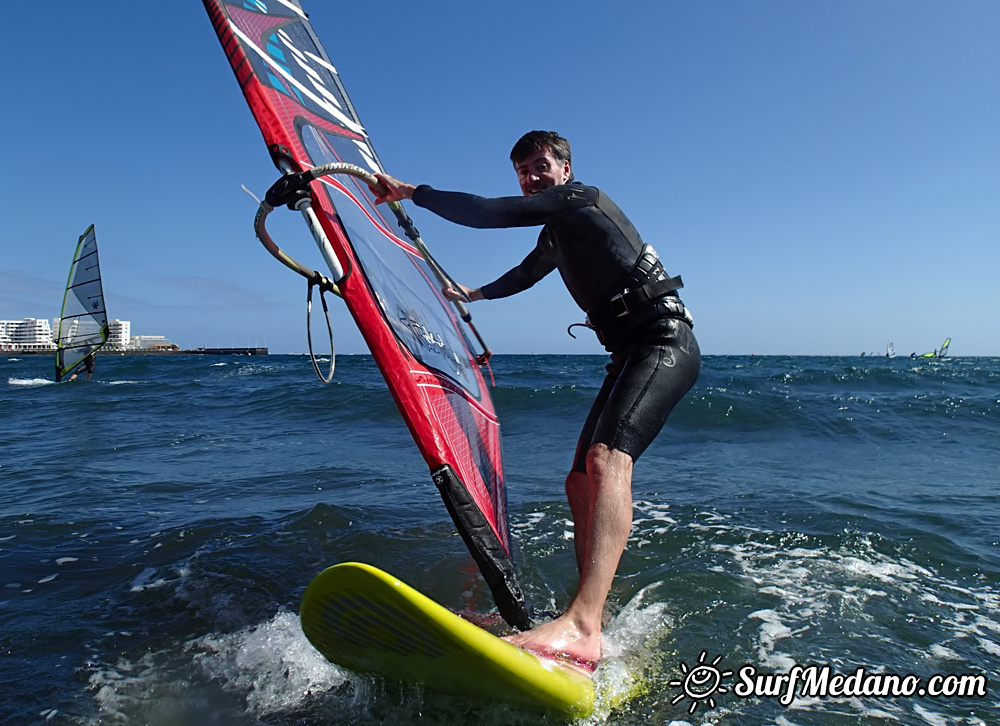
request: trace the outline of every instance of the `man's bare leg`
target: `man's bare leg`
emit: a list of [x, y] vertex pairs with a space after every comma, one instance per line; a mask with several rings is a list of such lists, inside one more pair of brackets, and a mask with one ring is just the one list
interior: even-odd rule
[[578, 570], [581, 574], [586, 560], [586, 543], [589, 538], [590, 515], [592, 499], [589, 477], [586, 472], [576, 471], [571, 471], [565, 482], [565, 488], [574, 524], [574, 548]]
[[571, 474], [567, 479], [567, 491], [574, 517], [575, 544], [580, 572], [580, 583], [570, 606], [562, 615], [531, 630], [505, 638], [514, 644], [529, 650], [560, 653], [580, 661], [595, 663], [601, 656], [601, 621], [605, 602], [631, 529], [632, 517], [631, 480], [633, 458], [627, 454], [602, 444], [593, 444], [587, 454], [587, 480], [589, 484], [589, 498], [580, 498], [581, 479]]

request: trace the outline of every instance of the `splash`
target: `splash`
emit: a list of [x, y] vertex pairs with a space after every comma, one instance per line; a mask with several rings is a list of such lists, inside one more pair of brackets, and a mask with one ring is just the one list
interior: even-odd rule
[[591, 726], [606, 723], [617, 713], [629, 710], [631, 702], [649, 692], [662, 673], [661, 661], [662, 643], [673, 626], [673, 621], [667, 612], [667, 603], [653, 601], [653, 594], [659, 585], [653, 585], [639, 591], [606, 626], [603, 633], [604, 647], [602, 660], [594, 676], [596, 693], [595, 712], [582, 723]]
[[349, 676], [323, 658], [304, 638], [297, 615], [282, 610], [269, 621], [229, 634], [212, 634], [188, 641], [176, 649], [150, 653], [136, 660], [123, 660], [96, 670], [89, 679], [98, 713], [87, 724], [122, 723], [210, 723], [213, 716], [236, 710], [263, 719], [305, 707], [312, 699], [345, 683]]

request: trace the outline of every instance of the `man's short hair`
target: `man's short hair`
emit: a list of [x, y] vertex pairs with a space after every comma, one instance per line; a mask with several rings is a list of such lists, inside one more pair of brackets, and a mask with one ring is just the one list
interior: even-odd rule
[[527, 133], [520, 138], [512, 149], [510, 156], [511, 161], [516, 164], [534, 153], [549, 150], [558, 162], [571, 162], [571, 152], [569, 142], [554, 131], [545, 131], [535, 130]]

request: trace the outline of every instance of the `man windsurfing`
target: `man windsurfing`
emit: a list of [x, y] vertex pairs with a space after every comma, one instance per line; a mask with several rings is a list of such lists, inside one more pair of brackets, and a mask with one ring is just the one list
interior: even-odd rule
[[76, 379], [79, 374], [85, 369], [86, 371], [86, 380], [90, 380], [96, 369], [96, 360], [94, 354], [90, 352], [72, 374], [69, 380], [71, 381]]
[[377, 203], [407, 199], [455, 223], [478, 228], [501, 228], [543, 225], [534, 249], [514, 268], [483, 287], [445, 290], [452, 299], [482, 300], [506, 297], [527, 289], [556, 269], [611, 357], [607, 375], [583, 427], [565, 487], [574, 523], [574, 544], [580, 579], [574, 598], [563, 615], [506, 639], [524, 649], [568, 659], [593, 671], [601, 655], [601, 620], [605, 603], [632, 525], [631, 476], [634, 462], [658, 434], [672, 409], [693, 385], [700, 372], [700, 351], [692, 330], [692, 319], [676, 291], [682, 286], [680, 278], [669, 278], [652, 247], [644, 244], [634, 226], [603, 191], [573, 180], [569, 143], [553, 131], [531, 131], [517, 142], [510, 154], [523, 196], [486, 198], [464, 193], [439, 191], [425, 185], [415, 186], [382, 174], [375, 175], [386, 188]]

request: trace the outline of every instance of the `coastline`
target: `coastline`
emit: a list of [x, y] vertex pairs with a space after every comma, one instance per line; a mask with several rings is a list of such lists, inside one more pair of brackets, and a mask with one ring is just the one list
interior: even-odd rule
[[[192, 355], [269, 355], [268, 347], [247, 347], [245, 348], [202, 348], [185, 350], [177, 349], [157, 350], [153, 349], [143, 350], [110, 350], [102, 349], [94, 353], [95, 356], [122, 356], [145, 355], [149, 356]], [[56, 349], [41, 351], [0, 351], [0, 355], [17, 356], [50, 356], [55, 355]]]

